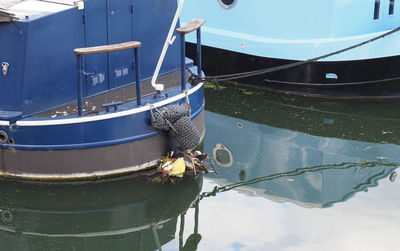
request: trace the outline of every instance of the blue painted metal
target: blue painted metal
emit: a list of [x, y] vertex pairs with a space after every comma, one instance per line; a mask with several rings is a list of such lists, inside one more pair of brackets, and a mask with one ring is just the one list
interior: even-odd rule
[[[50, 126], [18, 127], [13, 125], [11, 129], [4, 126], [4, 130], [10, 137], [14, 139], [15, 144], [4, 144], [1, 148], [10, 148], [22, 150], [61, 150], [78, 149], [96, 147], [101, 147], [125, 143], [152, 137], [160, 134], [160, 132], [152, 127], [150, 121], [150, 112], [146, 111], [138, 114], [89, 123]], [[204, 102], [203, 89], [200, 89], [197, 93], [190, 96], [190, 100], [192, 111], [191, 119], [193, 120], [204, 110]], [[121, 105], [118, 111], [125, 111], [126, 105]], [[186, 99], [184, 98], [177, 103], [185, 103]], [[132, 130], [133, 126], [135, 130]]]
[[[184, 33], [182, 33], [181, 35], [180, 33], [181, 53], [181, 79], [182, 91], [186, 91], [186, 74], [185, 70], [186, 64], [186, 46], [185, 48], [186, 37]], [[197, 70], [198, 76], [202, 76], [202, 67], [201, 42], [201, 28], [196, 29], [196, 33], [197, 39], [196, 38], [197, 47]]]
[[5, 120], [15, 122], [13, 121], [21, 116], [21, 112], [17, 111], [0, 111], [0, 120]]
[[[110, 1], [110, 7], [115, 13], [111, 22], [107, 23], [108, 16], [106, 0], [85, 0], [85, 10], [79, 10], [72, 8], [51, 15], [47, 14], [31, 16], [27, 19], [15, 20], [13, 24], [4, 22], [0, 26], [0, 56], [1, 62], [8, 62], [10, 66], [7, 76], [0, 75], [0, 112], [20, 112], [16, 119], [27, 117], [40, 112], [76, 101], [77, 84], [72, 84], [76, 82], [76, 69], [75, 56], [72, 51], [76, 48], [104, 45], [110, 42], [125, 42], [133, 39], [142, 42], [143, 46], [139, 51], [141, 61], [141, 81], [151, 77], [164, 40], [178, 3], [174, 0], [140, 0], [128, 1], [122, 0]], [[134, 55], [131, 51], [82, 56], [84, 71], [91, 72], [104, 78], [102, 83], [97, 77], [94, 82], [92, 77], [82, 77], [82, 98], [89, 97], [121, 86], [136, 83]], [[174, 43], [169, 49], [161, 71], [161, 75], [180, 69], [180, 43]], [[127, 70], [128, 75], [124, 75], [116, 80], [115, 69]], [[136, 6], [132, 14], [132, 5]], [[106, 31], [110, 25], [110, 34]]]
[[185, 34], [181, 34], [180, 36], [181, 50], [181, 87], [182, 91], [185, 91], [186, 89], [186, 80], [185, 63]]
[[[78, 102], [78, 115], [72, 118], [83, 116], [82, 103], [86, 98], [118, 88], [124, 85], [135, 85], [139, 98], [135, 101], [122, 104], [118, 108], [119, 113], [139, 107], [144, 103], [155, 103], [166, 98], [141, 97], [141, 82], [151, 77], [177, 6], [177, 0], [85, 0], [85, 10], [79, 10], [75, 7], [49, 15], [45, 14], [31, 17], [11, 23], [0, 23], [0, 60], [10, 63], [10, 70], [6, 77], [0, 75], [0, 119], [10, 123], [10, 126], [0, 126], [15, 143], [0, 145], [3, 149], [46, 150], [79, 149], [117, 144], [139, 140], [160, 134], [150, 124], [150, 111], [145, 111], [137, 114], [92, 122], [52, 126], [17, 126], [15, 121], [27, 121], [54, 120], [60, 118], [38, 118], [33, 115], [70, 103]], [[128, 40], [136, 40], [142, 43], [140, 50], [136, 49], [117, 52], [75, 56], [73, 49], [78, 48], [124, 42]], [[181, 58], [179, 53], [182, 49], [179, 43], [174, 43], [169, 49], [161, 71], [161, 75], [181, 70]], [[192, 118], [196, 118], [204, 108], [203, 86], [190, 96]], [[181, 94], [181, 86], [164, 92], [170, 97]], [[116, 80], [115, 70], [121, 70], [122, 75], [127, 68], [129, 75]], [[192, 66], [193, 62], [183, 57], [184, 67]], [[173, 103], [184, 103], [186, 98], [183, 98]], [[93, 72], [92, 76], [87, 78], [86, 72]], [[186, 89], [195, 88], [184, 83]], [[102, 111], [100, 115], [107, 114]]]
[[[380, 1], [379, 18], [374, 21], [375, 0], [314, 0], [302, 1], [294, 0], [276, 1], [254, 0], [238, 0], [234, 7], [230, 9], [222, 8], [217, 0], [186, 0], [181, 19], [182, 25], [188, 23], [194, 16], [207, 20], [202, 29], [203, 44], [208, 46], [251, 55], [272, 58], [299, 60], [305, 60], [347, 47], [372, 38], [388, 30], [398, 27], [400, 23], [400, 1], [394, 1], [394, 15], [389, 15], [391, 0]], [[400, 55], [400, 34], [397, 33], [359, 48], [324, 60], [325, 61], [335, 61], [367, 59]], [[187, 40], [194, 44], [196, 43], [195, 34], [187, 35]]]
[[[133, 32], [134, 26], [141, 24], [137, 23], [133, 23], [132, 21], [134, 13], [131, 12], [131, 7], [133, 3], [133, 0], [107, 0], [108, 11], [106, 16], [108, 24], [107, 31], [108, 29], [108, 44], [112, 44], [134, 40]], [[109, 70], [110, 88], [119, 87], [134, 82], [135, 78], [133, 68], [133, 58], [134, 60], [133, 50], [128, 50], [109, 53]], [[122, 70], [121, 74], [119, 76], [119, 70]]]
[[[134, 40], [143, 42], [139, 52], [141, 60], [141, 79], [147, 79], [151, 78], [154, 72], [157, 62], [154, 58], [159, 58], [174, 15], [178, 5], [176, 0], [134, 0], [134, 13], [133, 18], [135, 23], [139, 24], [134, 27]], [[169, 72], [173, 72], [180, 69], [180, 59], [179, 55], [180, 51], [180, 43], [175, 43], [169, 47], [163, 64], [161, 68], [160, 75]]]
[[[1, 146], [5, 149], [10, 149], [10, 148], [18, 150], [63, 150], [82, 149], [98, 147], [103, 147], [121, 144], [127, 143], [135, 141], [138, 141], [156, 136], [162, 134], [162, 132], [154, 130], [146, 133], [136, 134], [123, 138], [118, 138], [107, 140], [94, 142], [82, 143], [77, 143], [55, 144], [48, 144], [42, 145], [34, 144], [30, 145], [16, 144], [4, 144]], [[200, 114], [204, 107], [204, 106], [193, 113], [191, 119], [195, 119]]]
[[138, 48], [134, 48], [135, 62], [135, 66], [136, 84], [137, 101], [137, 105], [138, 107], [141, 106], [141, 98], [142, 94], [141, 90], [140, 75], [140, 68], [139, 57], [139, 53]]
[[197, 38], [197, 60], [198, 72], [198, 76], [202, 76], [202, 62], [201, 43], [201, 28], [199, 28], [196, 30]]
[[77, 84], [78, 82], [77, 91], [77, 98], [78, 112], [78, 116], [81, 117], [82, 115], [82, 106], [83, 86], [82, 88], [83, 83], [81, 82], [83, 82], [82, 77], [83, 79], [83, 72], [82, 57], [81, 55], [77, 55], [77, 77], [78, 75]]
[[103, 108], [106, 108], [106, 111], [107, 113], [110, 112], [110, 108], [112, 107], [114, 108], [114, 112], [118, 110], [118, 106], [122, 105], [122, 103], [120, 100], [119, 102], [115, 102], [103, 104], [102, 105]]
[[[93, 75], [83, 72], [82, 57], [81, 55], [77, 55], [78, 69], [78, 87], [77, 94], [78, 112], [78, 116], [81, 117], [82, 115], [82, 103], [83, 97], [82, 99], [83, 93], [82, 95], [83, 89], [82, 84], [83, 80], [82, 79], [82, 75], [88, 76], [89, 75]], [[138, 53], [138, 48], [134, 48], [135, 65], [136, 85], [137, 106], [139, 107], [141, 104], [141, 95], [142, 97], [140, 82], [140, 76], [139, 65], [140, 65]], [[101, 106], [105, 107], [107, 112], [109, 112], [109, 106], [114, 106], [114, 111], [118, 110], [117, 109], [117, 105], [119, 105], [123, 103], [121, 102], [115, 102], [111, 103], [104, 104]], [[127, 73], [125, 74], [125, 68], [117, 70], [120, 72], [121, 76], [125, 75], [129, 74]]]
[[[85, 26], [85, 45], [81, 47], [89, 47], [109, 44], [108, 43], [108, 32], [105, 27], [108, 27], [106, 13], [107, 5], [107, 1], [101, 0], [102, 1], [94, 0], [85, 0], [85, 7], [84, 11], [85, 19], [84, 28]], [[106, 91], [110, 88], [110, 77], [109, 70], [108, 53], [104, 53], [100, 54], [93, 54], [84, 56], [85, 62], [85, 72], [92, 72], [96, 74], [100, 73], [104, 73], [104, 82], [93, 85], [89, 80], [85, 80], [84, 90], [85, 96], [90, 96]]]
[[[24, 59], [26, 48], [26, 36], [22, 36], [14, 26], [5, 24], [0, 24], [0, 34], [8, 34], [8, 36], [0, 35], [0, 57], [0, 62], [8, 62], [10, 66], [7, 76], [0, 74], [0, 84], [1, 88], [0, 95], [0, 108], [1, 112], [18, 111], [21, 113], [22, 107], [21, 101], [23, 93], [22, 93], [25, 65], [19, 63], [25, 60]], [[27, 31], [28, 23], [24, 22], [14, 23], [21, 31], [24, 35]], [[12, 46], [11, 50], [8, 46], [3, 46], [6, 45]]]
[[53, 15], [47, 15], [14, 21], [14, 24], [4, 22], [0, 26], [0, 55], [1, 61], [10, 62], [10, 67], [7, 76], [0, 75], [0, 85], [2, 89], [0, 93], [0, 110], [21, 112], [21, 117], [25, 117], [47, 109], [53, 107], [76, 100], [76, 69], [75, 56], [72, 51], [75, 48], [84, 46], [84, 42], [82, 18], [82, 12], [72, 8]]

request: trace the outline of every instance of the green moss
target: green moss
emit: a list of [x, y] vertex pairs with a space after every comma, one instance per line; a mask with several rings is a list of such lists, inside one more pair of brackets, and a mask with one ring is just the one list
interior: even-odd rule
[[204, 83], [204, 88], [216, 90], [217, 88], [218, 87], [214, 84], [209, 82], [205, 82], [207, 83]]

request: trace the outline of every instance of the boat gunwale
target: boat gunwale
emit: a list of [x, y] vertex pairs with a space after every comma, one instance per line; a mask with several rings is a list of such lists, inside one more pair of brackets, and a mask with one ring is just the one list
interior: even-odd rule
[[[16, 121], [16, 126], [21, 127], [48, 126], [65, 125], [72, 124], [89, 123], [98, 121], [111, 119], [137, 114], [142, 112], [149, 111], [155, 107], [160, 107], [179, 100], [186, 97], [186, 92], [189, 96], [194, 93], [200, 89], [204, 85], [203, 81], [192, 88], [186, 91], [164, 100], [151, 104], [147, 104], [143, 106], [130, 109], [122, 111], [117, 111], [117, 112], [85, 117], [62, 118], [46, 119], [48, 118], [34, 119], [31, 117]], [[7, 126], [10, 125], [8, 121], [0, 121], [1, 126], [3, 124]], [[5, 123], [1, 123], [2, 122], [7, 122]]]
[[0, 126], [10, 126], [10, 122], [8, 121], [1, 120], [0, 122]]
[[[90, 142], [82, 143], [60, 144], [55, 145], [55, 144], [44, 145], [44, 144], [39, 145], [23, 144], [2, 144], [0, 149], [7, 149], [37, 151], [45, 151], [66, 150], [70, 150], [87, 149], [101, 147], [106, 147], [138, 141], [157, 136], [162, 134], [162, 131], [157, 130], [157, 131], [150, 132], [145, 134], [135, 135], [129, 137], [114, 139], [103, 141]], [[196, 119], [204, 110], [204, 103], [191, 116], [191, 120]]]

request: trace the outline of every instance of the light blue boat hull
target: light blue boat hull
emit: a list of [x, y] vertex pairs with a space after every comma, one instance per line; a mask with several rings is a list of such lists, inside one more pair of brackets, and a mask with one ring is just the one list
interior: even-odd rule
[[[292, 0], [286, 1], [234, 0], [231, 8], [223, 8], [221, 0], [206, 0], [202, 1], [188, 0], [183, 11], [182, 23], [186, 23], [194, 16], [203, 16], [206, 21], [202, 37], [205, 57], [204, 68], [210, 76], [238, 73], [283, 66], [293, 63], [312, 59], [333, 53], [332, 55], [294, 67], [248, 77], [231, 80], [277, 91], [303, 95], [336, 98], [398, 98], [400, 93], [399, 87], [400, 75], [395, 66], [400, 63], [399, 30], [375, 40], [374, 39], [398, 28], [400, 23], [399, 2], [383, 1], [376, 8], [375, 1], [351, 0], [339, 1], [335, 0], [325, 1], [321, 0], [301, 1]], [[195, 38], [189, 35], [188, 42], [195, 43]], [[194, 56], [193, 48], [188, 51], [189, 56]]]

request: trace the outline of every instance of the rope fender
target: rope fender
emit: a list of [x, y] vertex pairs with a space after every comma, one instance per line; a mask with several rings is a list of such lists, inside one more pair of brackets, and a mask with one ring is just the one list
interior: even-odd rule
[[169, 144], [173, 150], [190, 150], [196, 147], [199, 143], [201, 138], [200, 134], [197, 129], [194, 125], [190, 118], [191, 111], [190, 110], [190, 105], [183, 103], [179, 105], [171, 105], [165, 106], [160, 109], [153, 107], [156, 111], [151, 113], [151, 123], [153, 127], [159, 130], [165, 131], [169, 133]]

